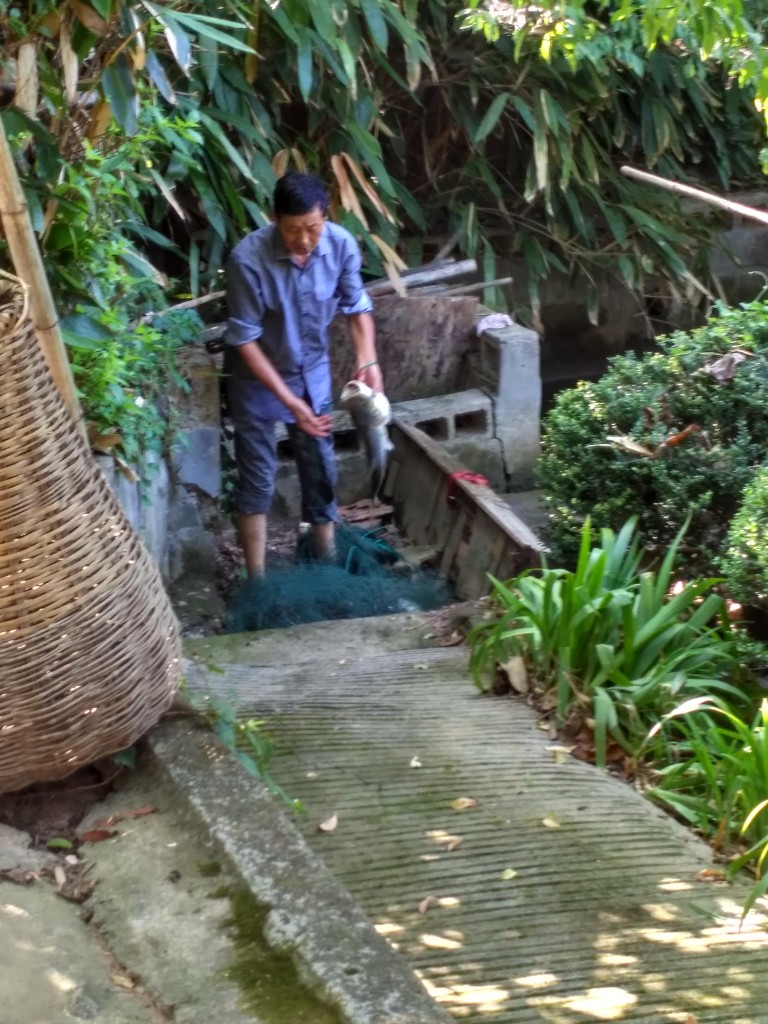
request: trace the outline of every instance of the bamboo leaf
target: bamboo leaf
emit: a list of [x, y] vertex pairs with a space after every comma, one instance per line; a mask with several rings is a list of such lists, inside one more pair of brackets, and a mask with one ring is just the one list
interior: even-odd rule
[[361, 167], [348, 153], [345, 152], [340, 155], [345, 161], [368, 198], [376, 210], [385, 217], [390, 223], [395, 224], [396, 220], [394, 216], [375, 190], [364, 174]]
[[537, 190], [542, 191], [548, 186], [548, 141], [546, 135], [537, 121], [535, 133], [534, 134], [534, 160]]
[[473, 141], [477, 145], [484, 140], [495, 128], [505, 108], [511, 97], [510, 93], [502, 93], [496, 96], [488, 108], [479, 125], [475, 133]]
[[340, 37], [335, 41], [336, 49], [340, 56], [353, 101], [357, 98], [357, 77], [355, 59], [348, 44], [344, 38]]
[[418, 88], [420, 84], [422, 71], [422, 65], [421, 56], [409, 46], [405, 46], [406, 70], [406, 76], [409, 88], [411, 92], [415, 92]]
[[37, 46], [35, 41], [26, 40], [19, 46], [16, 58], [16, 82], [15, 105], [30, 118], [35, 118], [37, 113], [39, 89], [37, 54]]
[[92, 0], [92, 6], [101, 16], [107, 23], [109, 21], [112, 10], [112, 0]]
[[364, 227], [368, 230], [368, 223], [356, 193], [350, 182], [343, 160], [336, 154], [331, 157], [331, 167], [336, 178], [343, 207], [353, 213]]
[[64, 80], [64, 91], [66, 100], [69, 105], [73, 105], [77, 99], [79, 72], [79, 59], [72, 46], [69, 16], [62, 17], [59, 40], [60, 46], [60, 56]]
[[219, 70], [219, 49], [217, 41], [207, 36], [201, 36], [198, 40], [198, 64], [204, 80], [209, 91], [213, 91], [217, 83]]
[[537, 129], [537, 120], [530, 106], [518, 95], [512, 95], [511, 100], [526, 125], [533, 134]]
[[160, 20], [164, 27], [164, 33], [172, 54], [177, 64], [184, 74], [188, 74], [191, 62], [191, 42], [187, 34], [180, 26], [166, 16]]
[[149, 168], [149, 172], [151, 176], [156, 183], [162, 194], [170, 206], [182, 221], [187, 221], [187, 214], [174, 197], [170, 188], [158, 172], [153, 168]]
[[94, 105], [91, 115], [87, 130], [87, 138], [92, 141], [100, 139], [104, 136], [112, 119], [112, 112], [109, 103], [105, 100], [100, 100]]
[[369, 234], [371, 238], [389, 263], [399, 271], [404, 271], [408, 269], [405, 262], [393, 248], [376, 234]]
[[101, 343], [114, 337], [111, 332], [92, 316], [82, 313], [76, 313], [61, 319], [61, 327], [66, 343], [76, 348], [91, 349], [98, 348]]
[[150, 49], [146, 54], [146, 72], [155, 86], [166, 101], [172, 105], [176, 105], [176, 95], [174, 90], [156, 52]]
[[361, 8], [371, 37], [375, 45], [382, 53], [386, 54], [388, 46], [388, 31], [386, 21], [382, 13], [379, 3], [375, 0], [361, 0]]
[[222, 147], [225, 151], [228, 157], [246, 179], [252, 183], [256, 184], [250, 167], [241, 154], [230, 141], [225, 132], [220, 125], [205, 113], [201, 113], [200, 117], [201, 123], [205, 125], [212, 135]]
[[314, 83], [313, 64], [313, 49], [310, 34], [306, 31], [301, 34], [298, 45], [297, 68], [299, 89], [303, 99], [307, 101], [311, 95]]
[[125, 54], [120, 53], [113, 64], [107, 66], [102, 73], [101, 84], [106, 99], [116, 120], [127, 136], [131, 136], [135, 134], [137, 126], [139, 107], [139, 99], [135, 86], [132, 69]]
[[106, 20], [91, 7], [82, 0], [67, 0], [67, 4], [73, 12], [76, 18], [94, 35], [101, 38], [107, 34], [108, 28], [108, 24]]

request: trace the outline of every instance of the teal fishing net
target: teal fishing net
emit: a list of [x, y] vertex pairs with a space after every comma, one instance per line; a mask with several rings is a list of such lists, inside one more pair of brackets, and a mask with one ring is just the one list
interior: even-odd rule
[[435, 573], [411, 569], [394, 548], [383, 539], [378, 530], [365, 531], [342, 525], [336, 531], [337, 560], [333, 563], [320, 562], [315, 558], [311, 534], [301, 536], [294, 561], [269, 567], [263, 577], [249, 580], [234, 594], [226, 624], [229, 633], [288, 627], [299, 624], [334, 619], [361, 618], [402, 612], [437, 609], [449, 603], [451, 597], [444, 580]]

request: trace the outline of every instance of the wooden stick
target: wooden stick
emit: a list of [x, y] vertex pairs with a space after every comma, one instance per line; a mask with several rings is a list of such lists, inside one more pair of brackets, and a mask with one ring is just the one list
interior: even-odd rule
[[[401, 275], [404, 285], [409, 289], [469, 275], [477, 271], [477, 262], [471, 258], [467, 260], [448, 262], [430, 269], [424, 268], [418, 268]], [[385, 280], [371, 282], [365, 286], [370, 295], [381, 295], [395, 291], [391, 281]]]
[[444, 296], [458, 296], [484, 290], [487, 288], [505, 286], [513, 283], [513, 277], [505, 277], [491, 280], [459, 285], [446, 288], [439, 285], [420, 288], [414, 291], [414, 295], [429, 294], [437, 297]]
[[439, 263], [449, 256], [464, 234], [464, 227], [460, 226], [443, 245], [434, 257], [433, 263]]
[[768, 213], [745, 205], [728, 200], [714, 194], [680, 183], [674, 182], [628, 166], [621, 166], [621, 173], [630, 178], [649, 184], [655, 185], [678, 194], [690, 197], [720, 208], [737, 215], [768, 225]]
[[224, 298], [227, 291], [221, 290], [204, 295], [190, 300], [186, 300], [162, 310], [155, 311], [144, 314], [141, 319], [142, 324], [150, 324], [155, 318], [163, 316], [170, 312], [195, 308], [208, 302]]
[[85, 427], [56, 311], [37, 242], [29, 217], [27, 204], [21, 186], [3, 125], [0, 118], [0, 218], [17, 276], [29, 287], [29, 312], [38, 342], [60, 393], [80, 435], [86, 439]]

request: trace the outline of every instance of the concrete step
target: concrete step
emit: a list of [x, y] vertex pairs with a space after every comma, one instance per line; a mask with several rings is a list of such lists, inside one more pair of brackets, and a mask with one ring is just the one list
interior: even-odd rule
[[[214, 637], [189, 644], [191, 689], [232, 695], [243, 712], [265, 717], [278, 749], [271, 770], [282, 787], [305, 804], [307, 813], [297, 822], [307, 843], [348, 890], [380, 934], [407, 959], [434, 998], [459, 1021], [482, 1024], [619, 1020], [641, 1024], [692, 1020], [699, 1024], [765, 1021], [768, 975], [763, 969], [768, 943], [763, 917], [755, 913], [739, 931], [739, 907], [749, 888], [748, 879], [725, 889], [699, 879], [699, 872], [711, 864], [710, 849], [626, 784], [572, 758], [561, 762], [523, 700], [483, 697], [472, 687], [466, 648], [419, 647], [428, 635], [428, 618], [396, 617], [294, 628], [289, 636]], [[332, 832], [319, 831], [317, 825], [335, 814], [339, 823]]]

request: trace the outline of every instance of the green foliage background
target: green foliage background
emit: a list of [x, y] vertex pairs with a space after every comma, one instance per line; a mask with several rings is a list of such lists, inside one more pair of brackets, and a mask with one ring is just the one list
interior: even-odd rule
[[[516, 3], [492, 5], [508, 17], [496, 20], [481, 3], [451, 0], [225, 0], [212, 6], [207, 0], [75, 0], [62, 6], [57, 0], [0, 1], [1, 74], [5, 89], [4, 123], [16, 146], [19, 169], [73, 350], [140, 338], [132, 328], [149, 309], [219, 288], [225, 253], [246, 232], [266, 221], [275, 176], [289, 165], [315, 167], [333, 182], [335, 215], [359, 237], [372, 275], [397, 267], [396, 249], [410, 262], [428, 258], [453, 231], [463, 252], [477, 257], [487, 278], [498, 276], [500, 260], [523, 258], [526, 274], [513, 299], [520, 314], [538, 322], [541, 284], [555, 272], [583, 280], [589, 314], [596, 321], [605, 277], [621, 280], [643, 313], [646, 292], [695, 300], [708, 287], [706, 252], [721, 221], [682, 214], [677, 201], [623, 178], [616, 168], [626, 161], [727, 189], [756, 181], [763, 124], [753, 102], [763, 91], [760, 19], [752, 27], [736, 4], [687, 1], [673, 15], [662, 4], [575, 3], [544, 11]], [[89, 416], [111, 428], [101, 396], [79, 377]]]
[[741, 504], [729, 526], [724, 553], [720, 561], [721, 570], [728, 580], [730, 590], [736, 600], [768, 616], [768, 467], [763, 467], [754, 473], [743, 494]]

